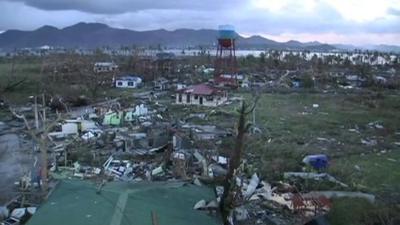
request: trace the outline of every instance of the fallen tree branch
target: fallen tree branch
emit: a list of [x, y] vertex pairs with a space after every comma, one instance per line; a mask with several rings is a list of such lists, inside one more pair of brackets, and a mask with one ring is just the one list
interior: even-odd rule
[[17, 114], [15, 110], [10, 107], [9, 108], [9, 109], [13, 116], [14, 116], [19, 119], [22, 119], [24, 122], [27, 129], [27, 130], [31, 130], [31, 128], [25, 116], [26, 115], [21, 115]]
[[28, 78], [24, 78], [20, 80], [13, 83], [10, 82], [3, 88], [2, 93], [5, 93], [11, 91], [16, 87], [20, 85], [26, 81], [27, 79]]

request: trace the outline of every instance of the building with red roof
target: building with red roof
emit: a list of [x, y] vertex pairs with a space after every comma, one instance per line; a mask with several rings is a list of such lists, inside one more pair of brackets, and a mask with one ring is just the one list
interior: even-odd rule
[[177, 91], [176, 98], [176, 104], [191, 105], [217, 106], [222, 104], [227, 101], [227, 95], [226, 91], [210, 86], [206, 84], [200, 84], [196, 85], [193, 85], [183, 89]]

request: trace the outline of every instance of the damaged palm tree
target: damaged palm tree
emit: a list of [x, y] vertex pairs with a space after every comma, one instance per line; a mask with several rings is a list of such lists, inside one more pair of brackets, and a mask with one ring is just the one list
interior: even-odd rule
[[224, 190], [220, 203], [220, 208], [222, 215], [224, 225], [230, 225], [229, 217], [231, 212], [234, 207], [235, 201], [236, 188], [235, 181], [235, 177], [237, 170], [240, 165], [241, 161], [242, 151], [243, 148], [245, 135], [248, 131], [251, 125], [252, 124], [246, 124], [246, 118], [254, 109], [256, 105], [258, 99], [257, 96], [252, 106], [248, 105], [244, 102], [242, 102], [240, 110], [240, 115], [238, 123], [237, 133], [234, 150], [231, 154], [229, 162], [229, 168], [223, 184]]

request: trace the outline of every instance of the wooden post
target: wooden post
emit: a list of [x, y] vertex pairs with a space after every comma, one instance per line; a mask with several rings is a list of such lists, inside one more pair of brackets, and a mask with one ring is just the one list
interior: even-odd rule
[[38, 115], [37, 100], [37, 96], [35, 96], [34, 99], [34, 111], [35, 125], [35, 129], [38, 130], [39, 128], [39, 120]]
[[67, 149], [65, 146], [64, 151], [64, 165], [66, 168], [67, 164]]
[[48, 176], [48, 169], [47, 171], [48, 164], [47, 145], [47, 131], [45, 131], [41, 138], [40, 149], [42, 158], [41, 169], [41, 177], [43, 185], [42, 184], [42, 189], [46, 194], [48, 187], [48, 180], [47, 182]]
[[42, 112], [43, 116], [42, 114], [43, 118], [43, 127], [46, 127], [46, 104], [45, 99], [45, 95], [43, 92], [42, 97]]
[[153, 225], [159, 225], [158, 217], [157, 216], [156, 212], [152, 211], [151, 210], [152, 224]]

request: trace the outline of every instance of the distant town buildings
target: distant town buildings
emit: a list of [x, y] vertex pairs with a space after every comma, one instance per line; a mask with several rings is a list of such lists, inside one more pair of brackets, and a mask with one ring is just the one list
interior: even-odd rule
[[[11, 51], [0, 50], [0, 55], [7, 56], [19, 55], [30, 56], [42, 56], [52, 54], [61, 54], [72, 53], [82, 55], [96, 55], [100, 50], [102, 54], [118, 56], [136, 56], [142, 58], [147, 57], [156, 62], [155, 65], [160, 71], [169, 74], [174, 66], [175, 60], [182, 56], [188, 57], [201, 55], [204, 50], [194, 49], [177, 49], [155, 50], [147, 48], [116, 48], [88, 49], [81, 48], [69, 49], [62, 47], [44, 45], [36, 48], [22, 48]], [[400, 60], [399, 52], [360, 51], [360, 50], [349, 51], [343, 50], [318, 51], [298, 50], [274, 50], [270, 49], [264, 50], [248, 50], [240, 49], [236, 51], [236, 57], [244, 57], [250, 55], [257, 57], [262, 53], [267, 57], [272, 57], [280, 61], [288, 61], [290, 55], [296, 56], [308, 61], [315, 59], [321, 59], [331, 65], [339, 65], [348, 62], [354, 65], [360, 64], [381, 65], [392, 65]], [[110, 62], [98, 62], [98, 71], [103, 73], [103, 67], [108, 72]], [[207, 55], [212, 56], [216, 56], [216, 50], [207, 50]], [[215, 68], [203, 68], [205, 73], [213, 73]], [[114, 65], [114, 69], [119, 68]]]

